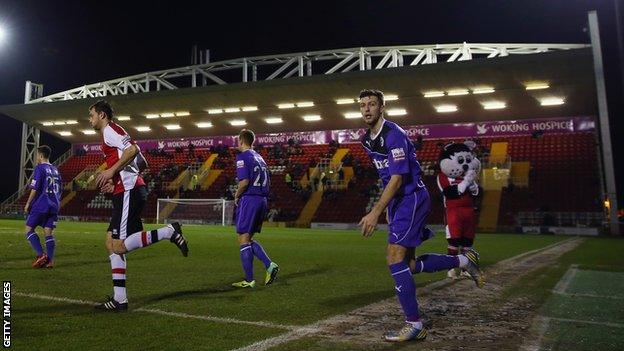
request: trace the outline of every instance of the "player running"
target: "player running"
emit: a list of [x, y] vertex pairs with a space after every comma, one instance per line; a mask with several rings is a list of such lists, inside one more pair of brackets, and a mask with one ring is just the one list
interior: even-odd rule
[[238, 135], [238, 148], [240, 152], [236, 158], [236, 162], [238, 185], [234, 201], [237, 206], [236, 227], [240, 249], [240, 257], [245, 276], [245, 280], [231, 284], [235, 287], [244, 288], [254, 288], [256, 284], [253, 276], [253, 260], [254, 256], [263, 262], [266, 268], [265, 285], [270, 285], [276, 278], [280, 267], [269, 258], [265, 251], [258, 241], [252, 240], [255, 233], [261, 232], [262, 224], [267, 214], [267, 198], [270, 186], [270, 177], [267, 166], [262, 156], [252, 149], [255, 138], [254, 132], [244, 129]]
[[96, 306], [97, 310], [124, 311], [128, 309], [128, 302], [126, 294], [126, 264], [125, 253], [148, 246], [164, 239], [168, 239], [177, 246], [185, 257], [188, 255], [188, 247], [179, 223], [174, 223], [152, 231], [143, 231], [141, 213], [147, 198], [147, 189], [143, 180], [139, 173], [139, 163], [146, 163], [138, 147], [122, 127], [113, 122], [113, 111], [108, 102], [101, 100], [89, 107], [90, 123], [94, 129], [101, 132], [103, 138], [102, 149], [106, 159], [107, 169], [97, 176], [96, 183], [103, 193], [113, 193], [113, 212], [107, 234], [106, 245], [111, 263], [114, 295], [102, 304]]
[[384, 186], [381, 197], [370, 212], [359, 221], [362, 234], [367, 237], [371, 236], [376, 228], [379, 217], [387, 208], [388, 230], [387, 262], [392, 277], [395, 281], [395, 290], [406, 319], [406, 326], [399, 331], [386, 333], [383, 338], [388, 341], [424, 340], [428, 334], [420, 319], [414, 281], [412, 274], [441, 271], [457, 267], [465, 268], [480, 288], [484, 283], [478, 264], [479, 256], [475, 250], [469, 250], [458, 256], [452, 256], [436, 254], [425, 254], [415, 257], [415, 248], [434, 234], [426, 225], [426, 220], [430, 211], [430, 200], [428, 192], [421, 178], [421, 170], [414, 148], [405, 131], [395, 123], [385, 120], [383, 116], [385, 106], [383, 92], [376, 90], [363, 90], [359, 97], [360, 109], [365, 123], [369, 127], [361, 142], [376, 168]]
[[[27, 201], [24, 208], [24, 212], [28, 215], [25, 228], [26, 238], [37, 255], [32, 264], [33, 268], [54, 268], [55, 240], [53, 232], [57, 224], [62, 187], [61, 178], [56, 167], [52, 165], [49, 161], [51, 150], [47, 145], [43, 145], [37, 148], [37, 162], [30, 185], [31, 190]], [[37, 226], [41, 226], [44, 230], [46, 251], [44, 253], [39, 237], [35, 231]]]

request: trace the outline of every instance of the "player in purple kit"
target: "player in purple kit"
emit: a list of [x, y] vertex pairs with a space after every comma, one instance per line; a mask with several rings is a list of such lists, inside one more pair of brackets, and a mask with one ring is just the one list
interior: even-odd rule
[[276, 263], [272, 262], [259, 242], [252, 240], [255, 233], [259, 233], [267, 212], [267, 198], [270, 186], [270, 177], [267, 166], [262, 156], [252, 149], [255, 138], [254, 132], [244, 129], [238, 135], [238, 148], [240, 152], [237, 156], [236, 163], [238, 186], [235, 196], [235, 203], [237, 207], [236, 230], [240, 247], [240, 257], [245, 276], [245, 280], [231, 284], [235, 287], [244, 288], [254, 288], [256, 284], [253, 275], [253, 259], [255, 255], [266, 266], [265, 285], [270, 285], [276, 279], [279, 267]]
[[452, 268], [461, 267], [468, 272], [479, 287], [483, 287], [484, 281], [478, 265], [479, 257], [476, 251], [470, 250], [458, 256], [431, 254], [415, 255], [415, 248], [434, 234], [426, 225], [426, 220], [430, 211], [430, 200], [428, 192], [421, 178], [422, 173], [414, 148], [405, 131], [395, 123], [385, 120], [383, 116], [385, 106], [383, 93], [378, 90], [363, 90], [359, 97], [360, 108], [364, 121], [369, 128], [361, 141], [364, 148], [373, 162], [384, 185], [384, 189], [379, 200], [368, 214], [362, 218], [359, 224], [362, 229], [362, 234], [367, 237], [371, 236], [376, 228], [379, 216], [387, 209], [388, 229], [387, 262], [392, 277], [395, 281], [395, 289], [406, 319], [406, 326], [397, 332], [389, 332], [383, 337], [388, 341], [424, 340], [428, 334], [420, 320], [414, 280], [412, 275], [423, 272], [445, 271]]
[[[57, 223], [57, 219], [60, 207], [60, 200], [62, 188], [61, 179], [57, 168], [49, 163], [49, 159], [51, 152], [50, 146], [42, 145], [37, 150], [37, 160], [38, 164], [35, 168], [30, 185], [30, 195], [25, 205], [24, 212], [28, 214], [25, 229], [26, 237], [32, 247], [36, 253], [36, 258], [32, 264], [32, 268], [43, 268], [41, 267], [53, 268], [54, 264], [55, 241], [53, 233]], [[39, 237], [35, 231], [37, 226], [41, 226], [45, 234], [45, 244], [47, 253], [44, 253]]]

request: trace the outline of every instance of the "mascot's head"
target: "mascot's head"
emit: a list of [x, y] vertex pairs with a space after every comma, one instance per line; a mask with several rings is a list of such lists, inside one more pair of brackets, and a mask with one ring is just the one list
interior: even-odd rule
[[474, 142], [470, 141], [466, 143], [451, 143], [446, 145], [442, 151], [439, 158], [439, 165], [442, 172], [449, 177], [452, 178], [462, 177], [467, 170], [473, 170], [478, 173], [481, 165], [479, 161], [472, 152], [472, 148], [469, 146], [474, 146]]

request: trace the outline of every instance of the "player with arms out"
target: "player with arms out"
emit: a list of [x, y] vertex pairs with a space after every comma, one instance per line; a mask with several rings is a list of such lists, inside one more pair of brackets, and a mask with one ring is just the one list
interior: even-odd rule
[[97, 309], [111, 311], [125, 311], [128, 307], [128, 302], [126, 294], [126, 253], [154, 244], [164, 239], [168, 239], [179, 248], [184, 256], [188, 256], [188, 247], [179, 223], [173, 223], [157, 230], [144, 231], [141, 217], [141, 213], [147, 198], [147, 190], [144, 182], [139, 173], [140, 164], [146, 164], [138, 146], [131, 139], [124, 129], [113, 121], [113, 111], [108, 102], [101, 100], [89, 107], [89, 117], [92, 127], [101, 133], [103, 138], [102, 149], [106, 159], [107, 169], [97, 176], [96, 183], [103, 193], [113, 193], [113, 212], [107, 234], [106, 243], [112, 270], [113, 287], [114, 295], [101, 304], [96, 306]]
[[252, 149], [255, 138], [254, 132], [244, 129], [238, 135], [238, 148], [240, 152], [236, 158], [238, 186], [235, 196], [235, 203], [237, 207], [236, 230], [240, 247], [240, 257], [245, 276], [245, 280], [231, 284], [235, 287], [244, 288], [254, 288], [256, 284], [253, 275], [253, 262], [254, 256], [263, 262], [266, 268], [265, 285], [271, 285], [276, 278], [280, 267], [269, 258], [265, 251], [258, 241], [253, 240], [254, 234], [261, 232], [262, 225], [267, 213], [267, 198], [270, 186], [270, 179], [267, 166], [261, 155]]
[[395, 290], [406, 319], [406, 326], [397, 332], [389, 332], [384, 336], [384, 340], [394, 342], [412, 340], [424, 340], [428, 334], [420, 320], [414, 279], [412, 275], [423, 272], [434, 272], [459, 267], [466, 269], [480, 288], [484, 284], [478, 264], [479, 256], [475, 251], [470, 250], [459, 256], [432, 254], [415, 255], [415, 248], [434, 234], [426, 226], [426, 221], [430, 211], [430, 200], [428, 192], [421, 178], [422, 173], [414, 147], [404, 130], [395, 123], [387, 120], [383, 117], [385, 106], [383, 93], [378, 90], [363, 90], [359, 97], [360, 109], [368, 130], [361, 140], [363, 146], [374, 164], [383, 183], [384, 189], [380, 198], [373, 208], [359, 223], [363, 236], [370, 237], [376, 228], [379, 216], [387, 209], [388, 229], [387, 262], [391, 275], [395, 282]]
[[[37, 162], [30, 185], [31, 190], [27, 201], [25, 205], [24, 212], [28, 215], [25, 228], [26, 237], [36, 254], [36, 257], [32, 264], [33, 268], [54, 268], [55, 239], [53, 233], [57, 223], [60, 206], [60, 200], [62, 188], [61, 178], [56, 167], [49, 163], [51, 151], [50, 147], [43, 145], [37, 148]], [[37, 225], [43, 228], [45, 236], [45, 244], [47, 253], [44, 253], [39, 237], [35, 231]]]

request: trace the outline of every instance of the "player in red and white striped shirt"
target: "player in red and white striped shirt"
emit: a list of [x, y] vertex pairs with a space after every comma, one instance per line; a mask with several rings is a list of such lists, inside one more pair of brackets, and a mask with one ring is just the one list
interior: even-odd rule
[[141, 218], [141, 213], [147, 199], [147, 189], [140, 174], [139, 163], [147, 165], [137, 146], [123, 128], [113, 121], [113, 111], [108, 102], [101, 100], [89, 107], [89, 117], [92, 127], [96, 130], [101, 132], [103, 139], [102, 147], [108, 168], [97, 176], [96, 183], [103, 193], [112, 193], [113, 199], [113, 213], [107, 233], [106, 245], [111, 263], [114, 295], [95, 308], [112, 311], [125, 311], [128, 307], [125, 284], [126, 263], [125, 253], [153, 244], [163, 239], [168, 239], [178, 247], [184, 256], [188, 256], [188, 247], [179, 223], [173, 223], [157, 230], [144, 231]]

